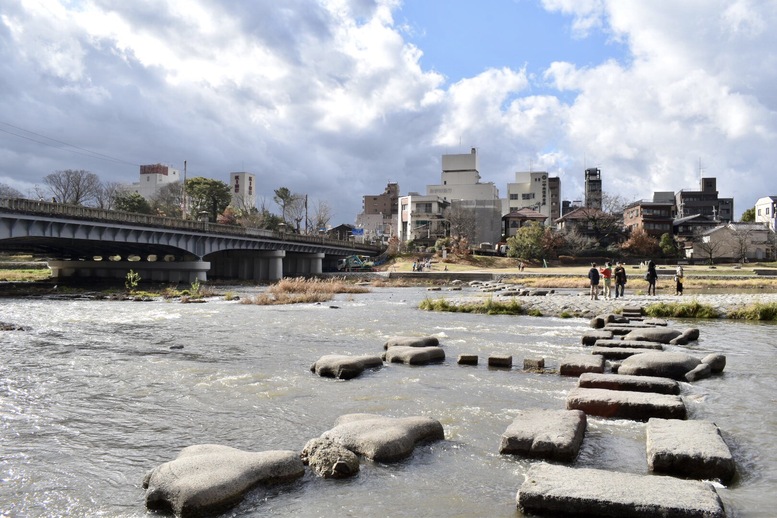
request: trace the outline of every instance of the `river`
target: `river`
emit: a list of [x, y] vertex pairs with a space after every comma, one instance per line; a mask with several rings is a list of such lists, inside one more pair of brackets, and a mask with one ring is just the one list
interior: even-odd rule
[[[84, 516], [123, 517], [147, 516], [141, 484], [145, 472], [175, 457], [184, 446], [214, 442], [252, 451], [279, 449], [301, 450], [306, 441], [329, 429], [338, 415], [362, 411], [392, 416], [427, 415], [442, 421], [447, 440], [419, 446], [409, 459], [389, 466], [363, 460], [360, 475], [345, 481], [322, 480], [309, 474], [289, 486], [256, 489], [223, 516], [398, 517], [518, 517], [514, 497], [532, 461], [498, 454], [500, 438], [519, 408], [562, 408], [577, 379], [521, 371], [523, 357], [543, 357], [551, 369], [567, 354], [584, 351], [579, 336], [587, 329], [587, 320], [521, 316], [488, 316], [421, 312], [415, 307], [428, 294], [423, 288], [378, 288], [365, 295], [342, 295], [326, 304], [267, 307], [215, 299], [204, 304], [85, 300], [1, 299], [0, 321], [27, 326], [29, 330], [0, 332], [0, 517]], [[777, 505], [777, 456], [776, 346], [774, 325], [714, 321], [694, 323], [702, 331], [699, 343], [687, 347], [696, 357], [722, 351], [729, 361], [723, 375], [682, 386], [691, 418], [715, 421], [735, 456], [739, 475], [729, 487], [717, 486], [729, 516], [774, 516]], [[419, 367], [392, 364], [348, 382], [321, 378], [308, 371], [311, 364], [324, 354], [380, 354], [387, 337], [407, 334], [439, 336], [448, 357], [443, 364]], [[644, 423], [591, 418], [577, 466], [647, 474]], [[484, 365], [489, 353], [511, 352], [515, 367], [511, 370], [493, 370]], [[481, 355], [479, 366], [457, 366], [456, 357], [464, 352]]]

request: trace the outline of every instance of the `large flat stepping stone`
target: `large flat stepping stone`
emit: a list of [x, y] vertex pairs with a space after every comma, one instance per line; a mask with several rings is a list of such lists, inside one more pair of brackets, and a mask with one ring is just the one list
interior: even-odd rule
[[667, 476], [641, 475], [586, 468], [577, 468], [541, 463], [532, 466], [516, 497], [517, 505], [526, 513], [552, 516], [571, 515], [636, 518], [674, 517], [681, 518], [725, 518], [725, 509], [713, 485], [693, 480], [682, 480]]
[[591, 354], [601, 356], [607, 360], [621, 360], [627, 358], [636, 354], [640, 354], [646, 351], [645, 349], [630, 348], [622, 347], [604, 347], [596, 345], [591, 349]]
[[430, 347], [439, 346], [439, 341], [437, 337], [431, 336], [420, 337], [404, 336], [390, 337], [384, 344], [384, 349], [388, 349], [395, 346], [414, 347]]
[[[620, 325], [611, 325], [604, 328], [611, 333], [616, 336], [624, 336], [628, 335], [633, 332], [635, 332], [635, 327], [628, 327]], [[644, 327], [645, 330], [650, 328]]]
[[520, 411], [501, 437], [500, 454], [515, 454], [530, 457], [569, 462], [573, 461], [577, 456], [584, 437], [587, 423], [585, 413], [578, 410], [556, 410], [531, 409]]
[[346, 414], [338, 418], [335, 423], [335, 427], [321, 435], [322, 438], [329, 439], [360, 455], [379, 462], [394, 462], [408, 457], [412, 452], [417, 444], [424, 441], [435, 441], [444, 439], [444, 431], [440, 422], [432, 418], [419, 416], [400, 418], [395, 418], [372, 414]]
[[560, 375], [567, 376], [578, 376], [586, 372], [590, 372], [603, 373], [605, 364], [604, 358], [598, 355], [582, 354], [573, 354], [566, 357], [561, 361], [559, 369]]
[[249, 452], [221, 445], [203, 444], [184, 448], [175, 459], [159, 466], [146, 475], [143, 481], [146, 503], [148, 509], [172, 511], [176, 516], [185, 516], [205, 514], [226, 508], [239, 502], [247, 491], [261, 483], [275, 483], [289, 481], [303, 476], [305, 469], [298, 451], [288, 451]]
[[397, 346], [391, 346], [383, 355], [383, 359], [390, 363], [401, 363], [413, 365], [423, 365], [432, 363], [445, 361], [445, 351], [440, 347], [435, 346], [425, 347]]
[[680, 395], [680, 386], [677, 381], [667, 378], [644, 376], [636, 376], [617, 374], [609, 374], [583, 373], [578, 380], [578, 386], [584, 388], [596, 388], [612, 390], [620, 390], [638, 392], [645, 392], [676, 395]]
[[567, 397], [566, 409], [579, 409], [590, 415], [612, 418], [629, 419], [640, 421], [646, 421], [652, 417], [657, 417], [669, 419], [686, 419], [687, 411], [681, 397], [676, 395], [660, 394], [641, 392], [612, 390], [595, 388], [582, 388], [578, 387], [570, 391]]
[[686, 374], [693, 370], [701, 364], [701, 360], [684, 353], [666, 352], [645, 352], [645, 353], [629, 357], [624, 360], [618, 369], [618, 374], [654, 376], [670, 378], [675, 380], [686, 381]]
[[654, 471], [680, 477], [703, 479], [717, 479], [726, 484], [735, 476], [735, 464], [731, 452], [723, 439], [717, 426], [713, 422], [699, 420], [683, 421], [651, 418], [646, 425], [647, 439], [647, 456], [649, 468]]
[[607, 340], [612, 339], [613, 335], [612, 332], [599, 329], [595, 330], [587, 331], [581, 336], [581, 341], [582, 345], [590, 346], [595, 344], [596, 340]]
[[664, 345], [658, 342], [641, 341], [631, 340], [622, 340], [614, 339], [610, 340], [604, 339], [602, 340], [598, 340], [592, 345], [603, 347], [622, 347], [653, 350], [664, 350]]
[[624, 336], [624, 339], [631, 340], [643, 340], [667, 344], [671, 343], [676, 344], [683, 344], [698, 339], [699, 334], [698, 329], [688, 329], [681, 331], [680, 330], [666, 327], [654, 327], [634, 330]]
[[375, 368], [383, 366], [383, 361], [380, 356], [374, 355], [351, 356], [343, 355], [324, 355], [311, 366], [310, 370], [322, 377], [331, 377], [341, 379], [351, 379], [361, 375], [366, 368]]

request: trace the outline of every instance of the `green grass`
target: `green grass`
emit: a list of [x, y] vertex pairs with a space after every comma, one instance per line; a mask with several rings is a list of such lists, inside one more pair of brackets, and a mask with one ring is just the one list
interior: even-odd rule
[[728, 318], [755, 321], [777, 321], [777, 303], [753, 303], [741, 308], [733, 310], [728, 314]]
[[695, 300], [686, 302], [660, 303], [650, 304], [645, 308], [645, 312], [648, 316], [655, 317], [694, 318], [719, 318], [720, 315], [716, 309], [710, 305], [706, 304], [702, 304]]
[[519, 302], [512, 300], [508, 302], [496, 301], [490, 298], [482, 302], [469, 302], [458, 304], [452, 304], [446, 299], [431, 299], [427, 298], [419, 304], [419, 309], [430, 311], [447, 312], [470, 313], [494, 315], [522, 315], [527, 314], [526, 309]]

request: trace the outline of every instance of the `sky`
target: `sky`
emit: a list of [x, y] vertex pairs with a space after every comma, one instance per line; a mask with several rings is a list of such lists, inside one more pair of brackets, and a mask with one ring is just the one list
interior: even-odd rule
[[777, 52], [777, 0], [302, 0], [230, 2], [219, 0], [4, 0], [0, 6], [0, 182], [32, 197], [47, 174], [64, 169], [86, 169], [106, 182], [137, 183], [141, 164], [165, 163], [182, 170], [186, 160], [188, 177], [203, 176], [229, 182], [229, 172], [246, 171], [257, 176], [259, 204], [278, 214], [272, 193], [282, 186], [333, 208], [331, 224], [354, 223], [365, 195], [382, 194], [388, 182], [397, 182], [403, 195], [440, 182], [442, 154], [478, 151], [481, 181], [494, 183], [503, 197], [518, 171], [544, 171], [561, 178], [561, 199], [582, 200], [584, 169], [599, 167], [605, 193], [630, 201], [651, 198], [654, 191], [697, 190], [701, 176], [716, 177], [720, 197], [733, 197], [737, 217], [761, 196], [777, 195]]

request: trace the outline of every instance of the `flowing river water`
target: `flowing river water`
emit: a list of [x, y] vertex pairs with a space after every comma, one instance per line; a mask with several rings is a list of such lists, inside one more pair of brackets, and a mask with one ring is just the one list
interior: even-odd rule
[[[23, 325], [28, 330], [0, 332], [0, 517], [76, 516], [147, 517], [141, 483], [145, 472], [175, 457], [181, 449], [192, 444], [215, 443], [253, 451], [280, 449], [301, 450], [306, 441], [329, 429], [340, 414], [364, 412], [393, 416], [427, 415], [442, 421], [447, 440], [419, 446], [408, 460], [387, 465], [365, 461], [357, 477], [343, 481], [322, 480], [310, 474], [287, 486], [256, 489], [223, 516], [400, 517], [518, 517], [514, 498], [532, 461], [498, 454], [500, 437], [520, 408], [564, 409], [566, 394], [577, 382], [554, 373], [525, 373], [520, 368], [525, 357], [543, 357], [551, 369], [567, 354], [585, 351], [579, 337], [588, 329], [586, 320], [520, 316], [492, 316], [422, 312], [416, 306], [428, 293], [422, 288], [378, 288], [367, 294], [338, 296], [333, 302], [317, 305], [257, 306], [222, 300], [199, 304], [81, 300], [3, 299], [0, 303], [0, 321]], [[729, 361], [723, 375], [682, 386], [691, 418], [711, 420], [719, 426], [736, 460], [739, 474], [729, 487], [716, 486], [730, 516], [774, 516], [777, 512], [777, 411], [775, 326], [725, 321], [693, 322], [701, 331], [701, 341], [686, 348], [699, 358], [710, 352], [723, 352]], [[447, 352], [444, 364], [419, 367], [392, 364], [347, 382], [321, 378], [308, 371], [311, 364], [324, 354], [380, 354], [385, 338], [398, 335], [436, 335]], [[591, 418], [576, 466], [647, 474], [644, 423]], [[492, 353], [511, 353], [515, 359], [513, 370], [488, 369], [485, 359]], [[456, 357], [464, 352], [481, 355], [479, 366], [457, 366]]]

